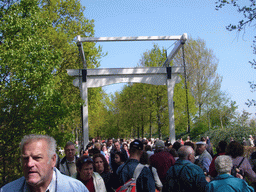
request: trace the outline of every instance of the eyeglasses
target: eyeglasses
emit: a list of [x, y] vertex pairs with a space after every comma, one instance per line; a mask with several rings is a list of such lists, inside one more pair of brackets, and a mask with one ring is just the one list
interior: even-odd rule
[[75, 149], [64, 149], [67, 151], [75, 151]]

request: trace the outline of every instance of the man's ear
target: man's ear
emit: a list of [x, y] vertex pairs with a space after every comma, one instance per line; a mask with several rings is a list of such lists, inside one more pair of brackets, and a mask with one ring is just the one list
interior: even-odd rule
[[57, 158], [56, 154], [54, 154], [51, 158], [51, 160], [50, 160], [52, 164], [52, 167], [55, 167]]
[[188, 157], [187, 157], [190, 162], [192, 158], [192, 154], [189, 154]]

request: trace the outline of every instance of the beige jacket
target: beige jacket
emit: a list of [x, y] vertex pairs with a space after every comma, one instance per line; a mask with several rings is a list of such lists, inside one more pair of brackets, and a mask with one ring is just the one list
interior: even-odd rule
[[[103, 179], [97, 172], [93, 172], [92, 178], [93, 176], [93, 181], [95, 189], [96, 192], [106, 192], [106, 189], [105, 184]], [[72, 175], [73, 178], [77, 178], [77, 172], [76, 174]]]

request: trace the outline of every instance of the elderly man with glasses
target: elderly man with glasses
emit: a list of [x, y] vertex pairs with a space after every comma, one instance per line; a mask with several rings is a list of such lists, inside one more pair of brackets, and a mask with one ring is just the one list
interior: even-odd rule
[[69, 141], [66, 145], [64, 149], [66, 157], [65, 155], [65, 157], [61, 159], [60, 164], [60, 172], [65, 175], [70, 176], [74, 175], [76, 172], [76, 163], [77, 157], [75, 156], [76, 150], [75, 145], [74, 143]]

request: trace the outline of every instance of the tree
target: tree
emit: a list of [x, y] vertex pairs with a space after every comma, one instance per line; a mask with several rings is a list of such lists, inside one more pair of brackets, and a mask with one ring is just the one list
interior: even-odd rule
[[[94, 27], [93, 20], [86, 19], [83, 14], [85, 7], [83, 7], [79, 1], [75, 0], [64, 1], [56, 0], [53, 1], [43, 0], [39, 2], [42, 8], [40, 16], [48, 18], [52, 25], [48, 30], [46, 34], [42, 34], [47, 38], [56, 49], [60, 49], [63, 53], [63, 59], [57, 72], [59, 80], [57, 91], [61, 93], [63, 97], [63, 102], [70, 113], [59, 126], [64, 128], [65, 132], [73, 132], [76, 127], [82, 128], [81, 123], [81, 106], [83, 102], [80, 97], [80, 90], [72, 85], [72, 78], [67, 75], [66, 69], [79, 69], [83, 68], [82, 62], [80, 60], [78, 48], [74, 41], [75, 36], [79, 35], [87, 37], [92, 37], [94, 34]], [[99, 129], [100, 125], [96, 117], [100, 115], [102, 112], [100, 108], [102, 97], [102, 88], [88, 89], [89, 122], [90, 129], [89, 133], [91, 137], [95, 136], [96, 131], [93, 129]], [[87, 68], [95, 68], [100, 66], [99, 60], [103, 55], [101, 51], [101, 47], [96, 47], [94, 42], [83, 43], [85, 53]], [[99, 118], [103, 121], [103, 117]]]
[[249, 121], [249, 127], [255, 129], [256, 129], [256, 119], [255, 118], [251, 118]]
[[[162, 134], [162, 131], [166, 135], [170, 134], [168, 129], [169, 125], [168, 104], [167, 99], [167, 91], [166, 86], [151, 86], [152, 91], [149, 95], [151, 96], [151, 100], [153, 103], [151, 108], [156, 112], [156, 116], [158, 124], [158, 128], [159, 138]], [[174, 92], [174, 96], [173, 100], [174, 102], [175, 124], [175, 128], [178, 134], [179, 133], [187, 131], [188, 123], [187, 121], [188, 117], [186, 103], [186, 97], [184, 80], [183, 80], [175, 86]], [[158, 67], [162, 66], [166, 59], [166, 50], [163, 48], [161, 49], [155, 44], [151, 50], [144, 53], [140, 61], [140, 65], [146, 67]], [[188, 103], [191, 115], [192, 116], [188, 118], [192, 118], [195, 114], [196, 110], [194, 98], [192, 96], [190, 90], [188, 93]], [[171, 65], [175, 65], [173, 62]], [[146, 89], [149, 90], [151, 89]]]
[[[151, 86], [151, 93], [149, 94], [151, 98], [152, 104], [151, 106], [155, 112], [157, 125], [158, 135], [159, 133], [159, 138], [162, 138], [163, 127], [167, 128], [169, 124], [168, 121], [168, 109], [167, 94], [167, 90], [166, 86], [161, 85], [159, 86]], [[166, 59], [165, 49], [164, 48], [160, 49], [157, 44], [154, 44], [152, 49], [145, 52], [144, 52], [139, 64], [139, 66], [146, 67], [161, 67], [165, 61]]]
[[249, 124], [250, 123], [249, 120], [251, 113], [248, 112], [244, 110], [243, 109], [242, 114], [238, 114], [237, 119], [237, 124], [242, 127], [247, 127]]
[[[195, 40], [189, 37], [185, 45], [185, 52], [186, 66], [188, 85], [191, 92], [195, 100], [198, 107], [198, 116], [201, 117], [203, 110], [207, 103], [209, 99], [211, 94], [212, 94], [220, 89], [222, 79], [217, 73], [218, 60], [215, 56], [212, 50], [207, 48], [205, 41], [199, 38]], [[177, 55], [174, 57], [173, 62], [174, 65], [181, 66], [183, 65], [183, 58], [180, 50]]]
[[230, 99], [226, 97], [227, 96], [223, 94], [216, 100], [217, 101], [212, 103], [212, 107], [207, 114], [208, 124], [208, 129], [216, 129], [220, 128], [223, 129], [226, 127], [234, 126], [233, 125], [234, 120], [235, 122], [236, 114], [236, 109], [238, 108], [235, 104], [237, 103], [234, 101], [230, 101]]
[[118, 134], [118, 136], [125, 137], [123, 136], [138, 137], [143, 137], [145, 132], [145, 127], [147, 120], [147, 116], [146, 112], [148, 108], [147, 104], [148, 100], [145, 94], [145, 88], [143, 84], [139, 84], [135, 83], [136, 84], [129, 84], [123, 88], [123, 89], [120, 93], [116, 93], [115, 104], [115, 109], [114, 114], [116, 118], [115, 124], [116, 126], [116, 130]]
[[[117, 132], [122, 129], [122, 133], [127, 132], [131, 136], [144, 137], [148, 132], [147, 136], [151, 137], [156, 134], [160, 137], [169, 135], [169, 118], [167, 96], [167, 90], [166, 86], [162, 85], [159, 86], [147, 84], [129, 83], [117, 96], [115, 102], [117, 114], [116, 119], [118, 119], [118, 125]], [[182, 132], [186, 131], [187, 125], [187, 121], [183, 119], [187, 119], [186, 109], [185, 94], [184, 81], [182, 80], [180, 84], [177, 84], [174, 91], [175, 113], [175, 117], [176, 129], [178, 132]], [[155, 44], [151, 50], [144, 52], [139, 64], [140, 67], [157, 67], [162, 66], [166, 58], [165, 53], [165, 48], [161, 49]], [[193, 97], [189, 93], [189, 107], [191, 107], [191, 111], [192, 117], [196, 113]]]
[[[245, 1], [231, 0], [218, 0], [216, 3], [216, 10], [218, 10], [222, 8], [227, 5], [232, 5], [237, 9], [238, 13], [239, 13], [243, 15], [243, 19], [242, 19], [236, 24], [231, 24], [227, 26], [226, 27], [227, 30], [232, 31], [236, 31], [238, 32], [245, 31], [247, 27], [255, 27], [256, 15], [256, 1], [254, 0]], [[252, 106], [256, 106], [256, 100], [252, 99], [253, 100], [247, 99], [249, 100], [245, 103], [249, 106], [248, 107]], [[254, 82], [255, 81], [249, 81], [250, 87], [252, 91], [255, 91], [256, 85]], [[253, 42], [253, 53], [256, 54], [256, 35], [255, 38]], [[256, 68], [256, 61], [254, 58], [253, 61], [249, 61], [249, 62], [255, 70]]]
[[[108, 114], [107, 115], [107, 110], [104, 106], [103, 101], [104, 94], [101, 88], [95, 88], [92, 90], [89, 89], [91, 92], [90, 101], [94, 101], [92, 102], [90, 102], [89, 109], [90, 112], [88, 118], [89, 118], [90, 132], [90, 137], [94, 138], [99, 137], [101, 137], [105, 135], [105, 127], [107, 118], [106, 118]], [[92, 96], [95, 98], [91, 98]]]
[[[195, 100], [190, 91], [188, 89], [188, 102], [186, 99], [186, 88], [184, 79], [182, 79], [180, 83], [176, 84], [174, 91], [174, 100], [173, 98], [174, 104], [175, 130], [177, 134], [185, 133], [186, 132], [190, 132], [188, 129], [188, 119], [187, 106], [189, 109], [189, 117], [190, 123], [195, 116], [198, 110], [197, 106], [195, 104]], [[188, 107], [187, 105], [188, 103]]]
[[[78, 53], [77, 47], [73, 40], [76, 34], [82, 35], [93, 36], [93, 21], [85, 19], [82, 12], [84, 9], [78, 1], [72, 0], [67, 2], [58, 0], [48, 1], [40, 1], [34, 0], [28, 1], [22, 0], [18, 3], [12, 5], [15, 1], [1, 1], [0, 18], [0, 31], [1, 41], [0, 45], [1, 49], [0, 56], [0, 78], [1, 82], [0, 87], [0, 104], [1, 108], [0, 121], [1, 130], [0, 135], [0, 149], [2, 155], [0, 159], [1, 173], [1, 185], [17, 178], [22, 174], [19, 165], [19, 155], [18, 146], [21, 139], [24, 135], [31, 133], [37, 133], [48, 134], [54, 137], [57, 141], [58, 145], [63, 146], [66, 141], [75, 139], [74, 136], [80, 124], [80, 106], [84, 103], [80, 98], [79, 89], [72, 86], [72, 78], [67, 75], [66, 68], [82, 68]], [[87, 64], [90, 69], [99, 66], [98, 58], [101, 58], [101, 47], [96, 48], [94, 43], [87, 43], [84, 47], [86, 51]], [[99, 103], [101, 98], [99, 89], [89, 90], [89, 105]], [[98, 108], [94, 111], [102, 112]]]
[[1, 185], [14, 179], [20, 176], [18, 145], [23, 135], [30, 133], [50, 133], [54, 132], [57, 123], [66, 111], [61, 103], [62, 96], [57, 92], [54, 91], [56, 83], [56, 72], [61, 62], [61, 52], [50, 46], [49, 41], [39, 35], [48, 29], [49, 25], [48, 21], [44, 18], [40, 17], [38, 13], [40, 11], [36, 1], [22, 1], [11, 6], [5, 13], [1, 19], [0, 28], [0, 33], [3, 37], [1, 47], [0, 57], [1, 81], [0, 87], [1, 125], [1, 151], [2, 155], [1, 162], [1, 174], [2, 178]]
[[249, 27], [254, 26], [254, 24], [256, 16], [256, 9], [255, 11], [256, 1], [254, 0], [249, 0], [249, 3], [244, 1], [244, 5], [241, 5], [240, 2], [238, 4], [238, 0], [218, 0], [216, 3], [216, 10], [218, 10], [226, 5], [232, 5], [237, 8], [237, 10], [238, 12], [243, 14], [244, 19], [241, 20], [237, 23], [239, 24], [231, 24], [226, 27], [227, 29], [227, 30], [231, 31], [235, 30], [240, 31], [245, 30], [245, 28], [249, 26]]
[[128, 130], [124, 130], [119, 132], [118, 124], [119, 120], [121, 117], [119, 110], [118, 103], [119, 100], [118, 99], [120, 96], [119, 92], [115, 92], [114, 94], [106, 95], [108, 94], [103, 94], [103, 100], [102, 102], [106, 111], [106, 113], [104, 117], [104, 127], [100, 132], [104, 138], [118, 138], [120, 133], [120, 132], [125, 134], [121, 137], [127, 136], [126, 131]]

